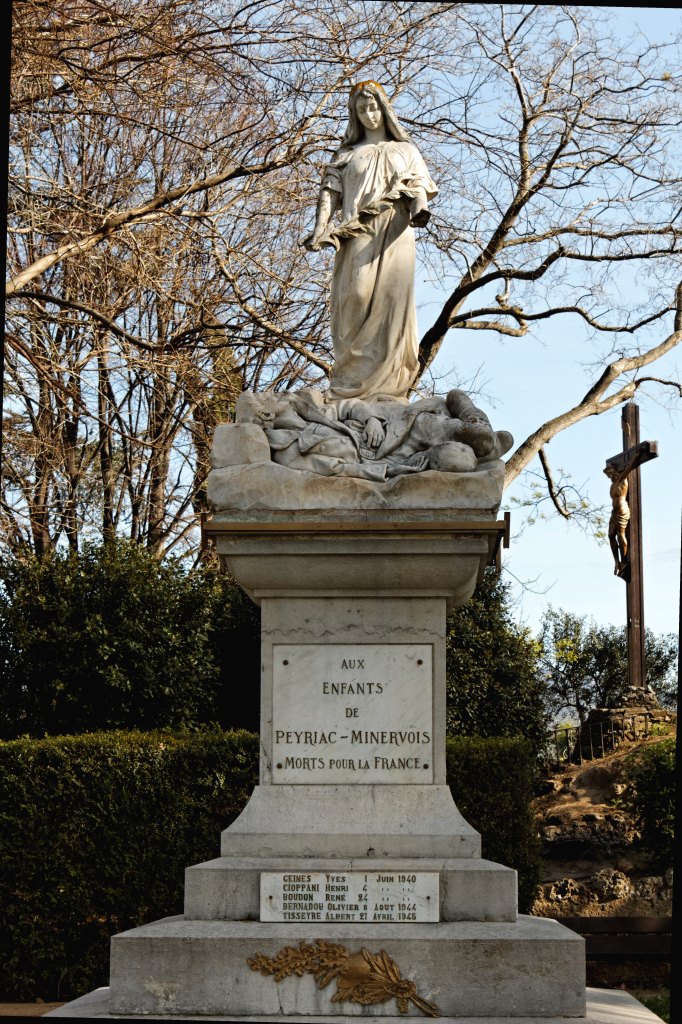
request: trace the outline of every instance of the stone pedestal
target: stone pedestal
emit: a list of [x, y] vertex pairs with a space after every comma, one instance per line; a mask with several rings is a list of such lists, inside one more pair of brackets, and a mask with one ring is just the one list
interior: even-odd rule
[[186, 869], [184, 914], [123, 933], [113, 938], [108, 1015], [237, 1019], [346, 1020], [363, 1015], [383, 1021], [440, 1015], [447, 1020], [550, 1020], [585, 1016], [584, 940], [553, 921], [517, 916], [516, 871], [481, 859], [480, 835], [460, 816], [445, 780], [445, 633], [447, 612], [467, 601], [506, 528], [496, 520], [503, 480], [503, 464], [494, 461], [469, 473], [424, 472], [380, 484], [344, 477], [325, 478], [270, 463], [260, 427], [220, 427], [214, 448], [208, 495], [220, 511], [205, 527], [225, 565], [262, 610], [262, 649], [260, 782], [240, 817], [222, 834], [220, 858]]
[[262, 707], [260, 783], [240, 817], [222, 834], [221, 858], [186, 869], [184, 914], [115, 936], [112, 942], [110, 1011], [114, 1014], [208, 1015], [240, 1018], [309, 1017], [317, 1020], [368, 1015], [386, 1019], [437, 1014], [450, 1018], [582, 1016], [586, 1013], [583, 940], [556, 922], [517, 916], [516, 872], [481, 858], [480, 837], [456, 809], [445, 778], [445, 628], [447, 611], [469, 598], [502, 530], [490, 508], [462, 515], [430, 509], [392, 517], [380, 510], [285, 518], [270, 511], [220, 514], [208, 526], [222, 560], [262, 609]]

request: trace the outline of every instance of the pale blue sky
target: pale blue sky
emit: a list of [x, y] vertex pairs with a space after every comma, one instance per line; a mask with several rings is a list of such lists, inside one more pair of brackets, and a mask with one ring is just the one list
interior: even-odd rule
[[[548, 418], [576, 404], [595, 378], [584, 365], [595, 358], [594, 342], [589, 342], [576, 318], [562, 317], [540, 327], [531, 338], [501, 340], [490, 331], [450, 332], [433, 369], [438, 375], [454, 372], [461, 381], [478, 375], [492, 401], [480, 400], [496, 428], [511, 429], [517, 443]], [[506, 567], [520, 580], [530, 581], [531, 590], [514, 584], [516, 617], [535, 631], [547, 604], [594, 617], [599, 623], [625, 624], [625, 584], [614, 576], [610, 547], [557, 517], [523, 528], [524, 510], [512, 508], [512, 546], [504, 555]], [[679, 620], [680, 542], [682, 507], [682, 482], [680, 450], [682, 402], [669, 390], [670, 409], [659, 403], [664, 396], [639, 398], [641, 439], [658, 441], [660, 456], [642, 468], [645, 608], [645, 624], [657, 632], [677, 632]], [[554, 471], [564, 468], [584, 488], [595, 505], [608, 505], [608, 482], [603, 473], [605, 459], [621, 450], [620, 408], [597, 418], [591, 418], [557, 436], [546, 449]], [[682, 28], [681, 12], [660, 8], [618, 7], [617, 25], [625, 37], [640, 25], [654, 42], [667, 41]], [[430, 324], [442, 295], [425, 284], [418, 285], [419, 320], [422, 330]], [[648, 370], [658, 376], [682, 380], [682, 351], [678, 350]], [[660, 325], [659, 342], [673, 330], [671, 315]], [[504, 497], [507, 508], [510, 497], [524, 494], [517, 482]]]

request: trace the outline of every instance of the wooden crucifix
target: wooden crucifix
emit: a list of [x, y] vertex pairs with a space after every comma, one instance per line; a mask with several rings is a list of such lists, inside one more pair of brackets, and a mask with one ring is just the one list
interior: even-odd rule
[[659, 456], [657, 442], [651, 441], [639, 442], [639, 407], [634, 403], [629, 403], [622, 408], [623, 452], [606, 460], [604, 471], [611, 481], [610, 493], [613, 507], [609, 523], [608, 534], [615, 565], [614, 573], [626, 582], [629, 687], [644, 688], [646, 684], [644, 645], [642, 531], [639, 465]]

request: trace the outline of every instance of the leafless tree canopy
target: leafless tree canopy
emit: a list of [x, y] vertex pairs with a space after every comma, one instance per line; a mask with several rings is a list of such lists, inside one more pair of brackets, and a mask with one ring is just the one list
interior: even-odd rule
[[[443, 188], [421, 246], [422, 260], [442, 289], [443, 307], [421, 341], [422, 387], [429, 387], [429, 368], [442, 345], [471, 344], [476, 328], [521, 338], [539, 321], [570, 312], [613, 344], [582, 403], [562, 412], [521, 443], [508, 462], [509, 480], [523, 470], [559, 430], [630, 398], [650, 373], [647, 367], [682, 340], [680, 268], [679, 50], [651, 46], [641, 39], [619, 50], [607, 25], [589, 24], [595, 9], [346, 0], [15, 0], [5, 421], [1, 526], [4, 544], [46, 552], [62, 539], [75, 549], [84, 538], [124, 534], [161, 552], [193, 548], [212, 431], [244, 388], [284, 389], [323, 379], [331, 357], [326, 300], [329, 257], [308, 255], [298, 244], [312, 218], [321, 169], [342, 134], [349, 83], [368, 78], [382, 80]], [[624, 266], [637, 276], [636, 294], [622, 288]]]

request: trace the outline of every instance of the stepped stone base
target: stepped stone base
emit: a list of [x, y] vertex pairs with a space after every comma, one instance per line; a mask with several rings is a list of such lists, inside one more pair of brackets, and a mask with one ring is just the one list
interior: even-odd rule
[[[111, 986], [103, 1016], [262, 1021], [420, 1020], [437, 1013], [445, 1021], [549, 1021], [586, 1018], [584, 939], [552, 920], [516, 915], [516, 872], [481, 859], [480, 836], [458, 812], [445, 779], [445, 628], [447, 607], [466, 601], [488, 557], [494, 509], [488, 506], [485, 517], [474, 522], [359, 523], [350, 521], [288, 522], [238, 523], [228, 516], [212, 525], [220, 558], [262, 606], [261, 780], [240, 816], [221, 836], [221, 858], [187, 868], [185, 915], [151, 923], [113, 937], [111, 947]], [[340, 891], [325, 888], [325, 921], [287, 887], [268, 904], [266, 877], [261, 911], [260, 877], [263, 873], [360, 872], [379, 874], [388, 871], [410, 875], [412, 905], [373, 905], [382, 922], [365, 920], [367, 910], [355, 905], [338, 914]], [[358, 718], [359, 740], [350, 735], [346, 719]], [[435, 912], [434, 871], [439, 873], [439, 916]], [[309, 920], [258, 920], [294, 914]], [[325, 745], [336, 744], [333, 758]]]
[[[662, 1020], [625, 991], [588, 988], [586, 992], [586, 1014], [583, 1020], [584, 1024], [662, 1024]], [[109, 1011], [110, 1000], [108, 988], [101, 988], [44, 1015], [48, 1017], [104, 1019], [120, 1019], [119, 1015]], [[566, 1024], [565, 1015], [541, 1018], [533, 1017], [439, 1017], [440, 1024]], [[373, 1024], [421, 1024], [427, 1017], [408, 1014], [398, 1016], [373, 1016]], [[200, 1021], [218, 1020], [229, 1022], [245, 1021], [243, 1017], [229, 1016], [208, 1016], [184, 1015], [183, 1020]], [[311, 1016], [296, 1015], [287, 1017], [287, 1024], [310, 1024]], [[358, 1018], [341, 1015], [334, 1018], [335, 1024], [350, 1024]], [[272, 1021], [272, 1016], [252, 1015], [248, 1020], [254, 1023]], [[170, 1014], [151, 1014], [146, 1018], [153, 1020], [173, 1020]]]
[[312, 974], [292, 975], [279, 982], [250, 968], [247, 961], [260, 953], [272, 959], [285, 947], [320, 940], [342, 945], [353, 954], [364, 948], [375, 954], [383, 950], [393, 959], [403, 977], [413, 982], [420, 997], [436, 1004], [442, 1017], [583, 1017], [585, 1012], [584, 942], [579, 936], [552, 920], [521, 916], [516, 923], [458, 922], [404, 926], [397, 924], [307, 924], [188, 920], [182, 917], [168, 918], [115, 936], [112, 940], [110, 1007], [112, 1013], [220, 1016], [225, 1013], [240, 1017], [307, 1015], [316, 1018], [399, 1015], [395, 997], [369, 1006], [354, 1002], [332, 1002], [336, 982], [319, 989]]
[[260, 920], [260, 873], [269, 871], [298, 873], [317, 872], [382, 871], [399, 873], [438, 872], [440, 876], [440, 921], [456, 920], [514, 922], [517, 918], [517, 871], [480, 858], [463, 859], [434, 859], [420, 858], [382, 859], [379, 866], [373, 858], [348, 859], [290, 858], [284, 859], [252, 857], [247, 858], [218, 858], [186, 869], [184, 913], [186, 918], [197, 920]]

